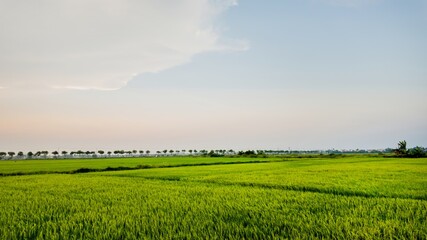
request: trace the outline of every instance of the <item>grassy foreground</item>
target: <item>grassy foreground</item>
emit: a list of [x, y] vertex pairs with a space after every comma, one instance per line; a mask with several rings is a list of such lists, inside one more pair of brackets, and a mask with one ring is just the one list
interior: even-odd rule
[[[59, 174], [0, 177], [0, 239], [207, 239], [275, 239], [280, 238], [305, 239], [309, 238], [370, 239], [396, 238], [401, 239], [427, 239], [427, 159], [407, 159], [350, 157], [334, 159], [292, 159], [260, 163], [190, 166], [78, 174]], [[231, 159], [215, 159], [193, 158], [194, 163], [227, 161]], [[18, 168], [5, 170], [0, 163], [0, 172], [11, 171], [24, 171]], [[55, 160], [59, 169], [64, 162], [74, 160]], [[186, 161], [172, 158], [164, 161]], [[138, 161], [135, 159], [122, 159], [121, 161]], [[73, 167], [81, 168], [77, 161]], [[32, 171], [23, 164], [25, 171]], [[49, 165], [49, 169], [54, 170], [54, 165]]]

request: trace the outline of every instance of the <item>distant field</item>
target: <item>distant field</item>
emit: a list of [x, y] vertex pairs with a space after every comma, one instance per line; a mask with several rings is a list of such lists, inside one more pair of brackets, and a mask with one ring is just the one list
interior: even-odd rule
[[[427, 159], [401, 159], [374, 157], [347, 157], [330, 159], [324, 158], [261, 159], [243, 158], [194, 158], [73, 160], [23, 161], [16, 165], [12, 162], [0, 162], [0, 172], [23, 172], [55, 170], [71, 170], [85, 167], [98, 168], [117, 166], [133, 166], [141, 164], [177, 164], [181, 167], [156, 168], [122, 171], [110, 171], [79, 174], [49, 174], [22, 176], [0, 176], [0, 239], [138, 239], [142, 238], [191, 239], [276, 239], [280, 238], [303, 239], [311, 238], [370, 239], [396, 238], [401, 239], [427, 239]], [[196, 166], [181, 166], [186, 163], [221, 163], [227, 164]], [[272, 161], [234, 164], [229, 162], [254, 160]], [[32, 169], [36, 165], [40, 168]]]
[[281, 159], [275, 157], [266, 159], [260, 158], [241, 158], [219, 157], [214, 158], [208, 157], [144, 157], [142, 158], [107, 158], [85, 159], [68, 159], [32, 160], [6, 160], [0, 161], [0, 174], [21, 173], [45, 173], [66, 172], [83, 168], [98, 169], [103, 169], [109, 167], [115, 168], [116, 167], [136, 167], [139, 165], [149, 167], [173, 166], [187, 164], [198, 164], [205, 163], [209, 164], [216, 163], [239, 162], [258, 161], [273, 161]]

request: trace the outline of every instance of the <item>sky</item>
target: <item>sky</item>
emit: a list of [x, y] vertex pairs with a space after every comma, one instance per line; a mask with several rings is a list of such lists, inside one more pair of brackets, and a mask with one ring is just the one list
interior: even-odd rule
[[267, 1], [245, 0], [179, 0], [175, 1], [141, 0], [42, 0], [38, 1], [0, 0], [0, 151], [77, 150], [93, 150], [236, 149], [380, 149], [397, 146], [397, 141], [406, 140], [409, 147], [427, 145], [427, 0], [275, 0]]

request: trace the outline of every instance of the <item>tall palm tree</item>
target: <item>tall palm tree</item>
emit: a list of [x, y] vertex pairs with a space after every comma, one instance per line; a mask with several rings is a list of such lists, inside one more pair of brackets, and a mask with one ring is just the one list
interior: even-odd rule
[[403, 141], [399, 141], [398, 146], [399, 149], [405, 151], [407, 146], [407, 143], [404, 139]]
[[396, 153], [399, 155], [405, 155], [407, 152], [407, 144], [405, 140], [401, 141], [399, 141], [398, 144], [398, 149], [396, 149]]

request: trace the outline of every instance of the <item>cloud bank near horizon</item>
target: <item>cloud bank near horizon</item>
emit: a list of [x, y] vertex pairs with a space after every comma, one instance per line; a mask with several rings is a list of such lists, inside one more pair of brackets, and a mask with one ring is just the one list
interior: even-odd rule
[[40, 87], [111, 90], [118, 89], [126, 85], [134, 76], [144, 73], [161, 71], [187, 62], [196, 54], [212, 51], [243, 50], [248, 47], [245, 42], [221, 37], [221, 29], [215, 25], [216, 18], [230, 7], [238, 4], [236, 0], [198, 0], [162, 1], [146, 0], [142, 1], [120, 0], [101, 1], [97, 0], [62, 0], [24, 1], [6, 0], [0, 2], [0, 52], [0, 86], [7, 88], [29, 88]]

